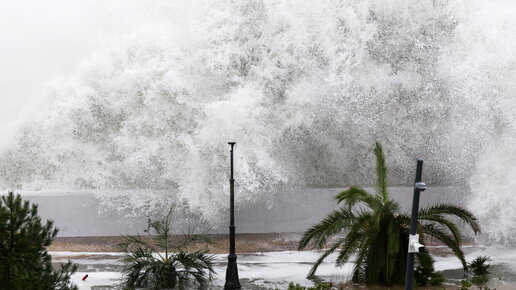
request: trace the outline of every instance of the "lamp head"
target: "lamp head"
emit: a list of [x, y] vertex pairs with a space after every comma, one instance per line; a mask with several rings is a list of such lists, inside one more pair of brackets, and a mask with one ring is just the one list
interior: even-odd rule
[[417, 182], [416, 181], [415, 186], [419, 191], [425, 191], [427, 189], [427, 185], [423, 182]]

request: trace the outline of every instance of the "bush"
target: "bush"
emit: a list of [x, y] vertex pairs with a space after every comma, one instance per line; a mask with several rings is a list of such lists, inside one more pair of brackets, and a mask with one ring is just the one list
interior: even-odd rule
[[472, 284], [480, 288], [484, 288], [489, 280], [490, 268], [490, 264], [487, 264], [487, 261], [489, 261], [489, 257], [485, 256], [480, 256], [475, 258], [472, 262], [468, 264], [468, 268], [469, 272], [473, 275], [471, 279]]
[[189, 232], [183, 236], [181, 241], [174, 243], [170, 228], [173, 210], [171, 208], [166, 217], [158, 221], [149, 221], [149, 236], [153, 230], [155, 235], [149, 237], [150, 241], [145, 240], [141, 237], [126, 236], [124, 241], [118, 245], [127, 254], [124, 258], [125, 265], [122, 272], [124, 276], [124, 286], [129, 289], [136, 288], [151, 288], [156, 289], [173, 288], [177, 287], [181, 289], [191, 284], [196, 284], [202, 287], [206, 286], [212, 279], [214, 274], [213, 263], [214, 255], [209, 255], [207, 249], [198, 250], [193, 252], [188, 252], [187, 247], [191, 243], [199, 241], [206, 242], [210, 242], [205, 236], [196, 234]]
[[314, 287], [308, 287], [300, 286], [299, 284], [295, 284], [291, 282], [290, 284], [289, 282], [288, 290], [330, 290], [331, 288], [331, 287], [330, 283], [318, 282], [316, 282]]
[[444, 279], [441, 273], [435, 271], [434, 266], [434, 260], [429, 253], [424, 252], [417, 254], [417, 260], [418, 264], [414, 273], [414, 277], [417, 285], [420, 286], [427, 286], [429, 285], [434, 286], [441, 285]]
[[492, 290], [486, 285], [489, 281], [490, 267], [491, 265], [486, 262], [490, 260], [488, 256], [480, 256], [476, 258], [470, 263], [468, 263], [468, 273], [472, 275], [470, 280], [465, 280], [461, 281], [461, 290], [466, 290], [471, 289], [472, 286], [476, 286], [478, 289], [485, 290]]
[[77, 267], [70, 262], [61, 266], [60, 271], [55, 271], [52, 266], [51, 257], [47, 252], [47, 248], [58, 233], [58, 229], [54, 227], [52, 220], [42, 224], [41, 219], [38, 215], [37, 205], [32, 205], [27, 201], [23, 201], [20, 195], [10, 192], [0, 198], [0, 289], [19, 290], [46, 290], [50, 289], [71, 290], [78, 288], [70, 282], [70, 276], [75, 272]]

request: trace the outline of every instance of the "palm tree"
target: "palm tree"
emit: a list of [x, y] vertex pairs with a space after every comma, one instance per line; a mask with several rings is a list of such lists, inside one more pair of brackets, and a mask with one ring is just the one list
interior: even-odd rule
[[475, 258], [472, 262], [468, 264], [470, 274], [472, 274], [471, 283], [481, 289], [489, 290], [490, 289], [486, 286], [489, 281], [490, 269], [491, 265], [487, 263], [490, 259], [488, 256], [480, 256]]
[[[307, 230], [300, 241], [298, 248], [300, 250], [310, 247], [318, 251], [324, 251], [307, 275], [312, 277], [323, 260], [338, 249], [339, 253], [336, 262], [337, 266], [341, 266], [355, 256], [356, 260], [353, 275], [353, 281], [371, 284], [403, 284], [407, 256], [410, 216], [400, 212], [399, 204], [390, 197], [387, 180], [387, 169], [382, 147], [377, 141], [374, 151], [376, 158], [376, 168], [377, 178], [374, 193], [370, 193], [359, 187], [353, 186], [337, 195], [336, 200], [340, 208], [332, 212], [320, 222]], [[418, 232], [423, 240], [429, 237], [434, 238], [450, 248], [460, 260], [465, 270], [467, 266], [461, 247], [462, 235], [454, 221], [450, 217], [459, 219], [467, 225], [477, 234], [481, 230], [477, 220], [471, 212], [459, 206], [445, 203], [439, 203], [419, 210]]]
[[205, 236], [196, 234], [192, 230], [185, 233], [182, 240], [176, 243], [173, 242], [170, 228], [173, 209], [170, 209], [166, 217], [162, 220], [155, 222], [149, 222], [149, 229], [146, 231], [154, 230], [156, 235], [150, 236], [150, 241], [146, 241], [140, 236], [126, 236], [124, 241], [118, 245], [126, 254], [124, 258], [125, 265], [122, 271], [124, 278], [124, 286], [130, 288], [138, 288], [142, 287], [156, 289], [173, 288], [177, 287], [182, 288], [194, 283], [202, 287], [207, 285], [213, 278], [214, 274], [213, 263], [214, 256], [209, 254], [207, 248], [188, 253], [187, 246], [194, 242], [202, 241], [207, 243], [210, 241]]

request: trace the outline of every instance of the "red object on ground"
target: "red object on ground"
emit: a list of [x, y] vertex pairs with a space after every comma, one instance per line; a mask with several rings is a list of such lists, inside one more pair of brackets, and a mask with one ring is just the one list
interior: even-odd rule
[[82, 281], [85, 281], [87, 279], [89, 275], [87, 273], [82, 279]]

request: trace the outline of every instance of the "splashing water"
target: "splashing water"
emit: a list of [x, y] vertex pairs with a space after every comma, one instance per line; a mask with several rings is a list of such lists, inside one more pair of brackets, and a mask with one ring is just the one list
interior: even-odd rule
[[516, 20], [512, 19], [516, 5], [509, 1], [340, 1], [327, 0], [306, 3], [284, 0], [194, 1], [187, 4], [161, 2], [152, 22], [143, 22], [132, 32], [117, 40], [117, 45], [107, 51], [100, 51], [82, 62], [75, 75], [54, 83], [49, 90], [48, 101], [37, 119], [22, 115], [27, 120], [17, 133], [17, 138], [0, 154], [0, 187], [30, 190], [124, 190], [145, 189], [165, 191], [207, 214], [225, 206], [227, 190], [228, 152], [227, 141], [236, 141], [236, 171], [240, 199], [249, 202], [270, 197], [286, 186], [325, 187], [372, 183], [370, 171], [374, 168], [371, 150], [374, 140], [382, 142], [387, 151], [392, 184], [407, 184], [411, 182], [414, 158], [420, 157], [426, 160], [425, 180], [436, 185], [472, 185], [471, 207], [490, 229], [492, 225], [491, 212], [498, 211], [504, 220], [499, 232], [515, 232], [513, 210], [502, 211], [505, 205], [515, 206], [511, 200], [515, 168], [513, 144], [516, 88], [512, 79], [516, 69]]

